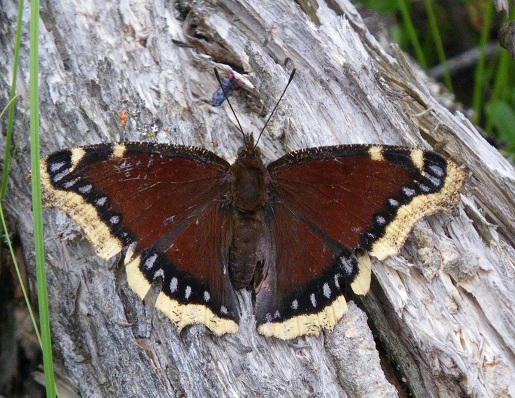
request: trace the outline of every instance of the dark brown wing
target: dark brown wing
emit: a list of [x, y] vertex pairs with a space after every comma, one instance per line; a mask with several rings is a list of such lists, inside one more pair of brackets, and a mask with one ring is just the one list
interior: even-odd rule
[[314, 148], [291, 153], [268, 166], [271, 180], [269, 205], [270, 225], [276, 248], [276, 269], [270, 274], [278, 276], [268, 281], [275, 288], [261, 291], [257, 294], [256, 305], [264, 316], [258, 318], [260, 333], [288, 339], [303, 334], [318, 333], [320, 327], [331, 328], [347, 309], [340, 288], [340, 283], [348, 282], [356, 293], [363, 294], [368, 290], [370, 275], [370, 264], [366, 257], [357, 258], [355, 254], [358, 249], [364, 249], [380, 259], [396, 254], [416, 222], [421, 218], [442, 209], [448, 209], [457, 202], [464, 177], [456, 165], [435, 153], [398, 147], [357, 145]]
[[267, 215], [272, 229], [272, 236], [276, 247], [275, 254], [275, 264], [270, 266], [266, 278], [256, 290], [255, 310], [259, 332], [264, 335], [287, 339], [307, 334], [318, 334], [321, 327], [331, 329], [347, 310], [347, 304], [342, 292], [342, 281], [353, 281], [353, 288], [363, 295], [368, 289], [370, 278], [370, 263], [368, 257], [359, 258], [346, 248], [322, 237], [308, 225], [297, 217], [282, 203], [276, 203]]
[[84, 231], [99, 256], [106, 259], [127, 248], [126, 263], [129, 285], [142, 298], [147, 294], [155, 278], [163, 278], [163, 288], [155, 304], [180, 328], [192, 323], [203, 323], [217, 334], [236, 331], [239, 318], [236, 307], [234, 293], [225, 269], [228, 243], [224, 237], [228, 214], [224, 201], [228, 186], [226, 175], [229, 164], [211, 152], [196, 148], [155, 144], [128, 143], [115, 145], [99, 145], [57, 152], [43, 160], [41, 167], [45, 204], [59, 208], [69, 215]]

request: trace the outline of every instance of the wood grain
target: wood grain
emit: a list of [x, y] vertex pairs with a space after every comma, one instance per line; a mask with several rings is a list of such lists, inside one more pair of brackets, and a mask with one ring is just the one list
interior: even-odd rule
[[[411, 395], [417, 397], [515, 397], [515, 264], [515, 176], [513, 168], [450, 101], [393, 45], [384, 49], [370, 34], [355, 8], [348, 1], [310, 2], [318, 7], [301, 9], [294, 1], [225, 0], [116, 2], [57, 0], [41, 4], [40, 97], [42, 154], [77, 145], [142, 139], [152, 135], [157, 141], [206, 147], [233, 162], [242, 137], [227, 106], [212, 108], [209, 100], [218, 87], [211, 68], [225, 64], [249, 74], [256, 91], [238, 90], [231, 99], [244, 130], [257, 134], [287, 80], [293, 63], [299, 71], [261, 141], [264, 158], [271, 162], [288, 151], [308, 147], [349, 143], [396, 144], [436, 150], [463, 166], [468, 176], [461, 203], [451, 215], [437, 214], [418, 224], [399, 256], [381, 262], [373, 260], [372, 291], [350, 309], [332, 333], [285, 342], [257, 335], [248, 292], [237, 294], [242, 318], [239, 333], [218, 338], [197, 325], [178, 334], [168, 319], [152, 307], [158, 292], [143, 303], [128, 288], [123, 266], [100, 260], [72, 222], [54, 210], [45, 212], [47, 266], [55, 358], [60, 370], [58, 376], [83, 396], [167, 397], [313, 396], [388, 397]], [[6, 209], [17, 222], [28, 264], [33, 264], [29, 169], [28, 135], [22, 134], [12, 170]], [[28, 30], [24, 30], [16, 127], [26, 133], [22, 120], [28, 100]], [[2, 32], [0, 59], [12, 60], [16, 11], [14, 2], [4, 2], [0, 17], [9, 30]], [[0, 88], [10, 86], [10, 62], [0, 67]], [[126, 108], [128, 117], [121, 128], [118, 115]], [[1, 103], [6, 104], [7, 90], [0, 90]], [[4, 135], [0, 134], [1, 148], [5, 146]], [[194, 47], [176, 45], [178, 41]]]

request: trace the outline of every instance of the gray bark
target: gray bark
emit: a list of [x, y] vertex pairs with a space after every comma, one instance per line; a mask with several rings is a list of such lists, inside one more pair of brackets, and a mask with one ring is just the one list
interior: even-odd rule
[[[45, 210], [47, 267], [54, 352], [60, 379], [82, 396], [168, 397], [173, 396], [308, 396], [391, 397], [411, 394], [416, 397], [515, 397], [514, 181], [514, 169], [482, 136], [460, 111], [444, 106], [451, 103], [438, 93], [439, 87], [414, 68], [394, 45], [385, 49], [371, 36], [357, 12], [348, 1], [309, 2], [302, 8], [293, 1], [122, 1], [118, 2], [58, 0], [41, 3], [40, 66], [41, 142], [43, 155], [69, 146], [142, 139], [154, 132], [158, 141], [206, 147], [232, 162], [242, 141], [229, 107], [211, 108], [210, 99], [217, 86], [211, 68], [225, 64], [249, 73], [255, 91], [239, 90], [231, 100], [245, 131], [258, 132], [284, 86], [293, 63], [299, 72], [260, 143], [265, 160], [272, 161], [292, 149], [346, 143], [398, 144], [436, 150], [462, 165], [469, 175], [460, 204], [452, 214], [437, 214], [418, 224], [399, 256], [380, 262], [374, 259], [372, 291], [357, 304], [349, 304], [349, 311], [331, 333], [285, 342], [260, 336], [256, 332], [249, 293], [238, 292], [242, 318], [239, 333], [217, 338], [200, 325], [188, 328], [179, 335], [168, 319], [152, 307], [152, 297], [144, 304], [129, 290], [123, 269], [114, 258], [108, 265], [98, 259], [77, 227], [59, 211]], [[25, 23], [16, 125], [21, 134], [11, 176], [6, 208], [18, 226], [29, 265], [33, 260], [27, 125], [21, 123], [28, 100], [28, 27]], [[0, 102], [5, 105], [10, 76], [17, 4], [4, 0], [0, 12], [3, 27], [0, 53]], [[128, 121], [122, 128], [117, 115], [126, 108]], [[175, 40], [191, 44], [193, 48], [177, 45]], [[0, 135], [2, 150], [5, 145], [4, 135]]]

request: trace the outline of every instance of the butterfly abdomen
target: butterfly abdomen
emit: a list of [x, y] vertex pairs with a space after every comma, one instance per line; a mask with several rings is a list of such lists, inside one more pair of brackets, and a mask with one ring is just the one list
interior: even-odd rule
[[257, 286], [263, 277], [262, 273], [264, 265], [268, 265], [269, 262], [267, 256], [270, 243], [269, 236], [264, 217], [264, 212], [261, 210], [249, 213], [244, 213], [234, 209], [232, 216], [233, 236], [229, 256], [229, 267], [232, 285], [237, 289], [248, 287], [252, 283]]

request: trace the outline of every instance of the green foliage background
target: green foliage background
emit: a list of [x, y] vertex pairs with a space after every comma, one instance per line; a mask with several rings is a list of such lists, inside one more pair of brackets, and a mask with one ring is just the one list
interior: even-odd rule
[[[438, 64], [444, 67], [443, 82], [449, 91], [454, 92], [456, 101], [474, 110], [474, 123], [482, 128], [492, 143], [511, 160], [515, 159], [515, 75], [515, 62], [507, 50], [498, 45], [493, 54], [486, 51], [497, 43], [498, 32], [503, 23], [514, 19], [515, 9], [511, 3], [510, 16], [495, 11], [493, 0], [461, 0], [457, 1], [413, 0], [362, 0], [357, 2], [372, 10], [385, 14], [392, 23], [388, 28], [391, 38], [414, 57], [422, 67], [428, 69]], [[479, 49], [479, 56], [472, 66], [467, 65], [450, 73], [446, 67], [449, 60], [473, 48]]]

